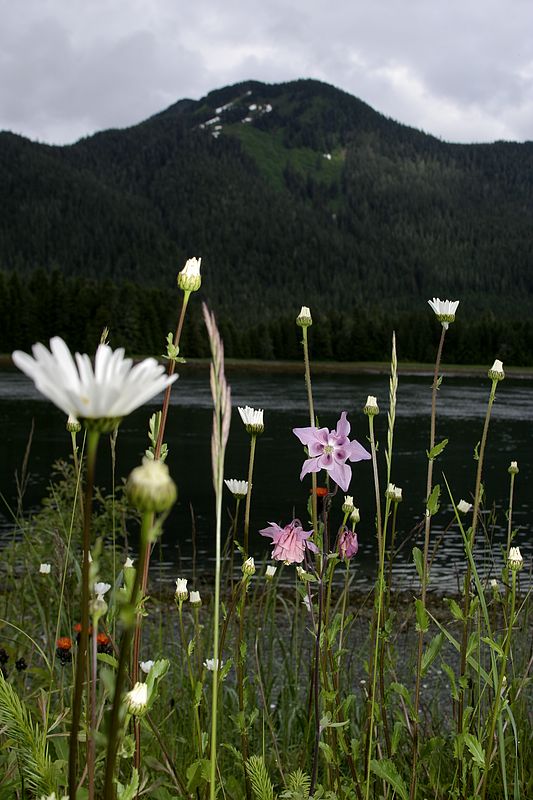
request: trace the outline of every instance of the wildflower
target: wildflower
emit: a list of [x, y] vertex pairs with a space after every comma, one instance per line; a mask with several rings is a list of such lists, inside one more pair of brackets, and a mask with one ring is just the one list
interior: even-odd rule
[[21, 351], [15, 351], [12, 356], [15, 365], [31, 378], [40, 392], [66, 413], [102, 431], [111, 431], [118, 425], [122, 418], [165, 389], [177, 376], [166, 376], [164, 367], [153, 358], [149, 358], [134, 366], [132, 360], [124, 357], [124, 348], [113, 351], [108, 345], [100, 344], [95, 355], [94, 368], [88, 355], [76, 353], [74, 359], [63, 339], [55, 337], [50, 340], [50, 351], [40, 342], [32, 347], [33, 357]]
[[201, 268], [201, 258], [194, 258], [187, 259], [185, 266], [178, 274], [177, 279], [178, 287], [184, 291], [188, 292], [197, 291], [201, 285], [200, 266]]
[[178, 601], [182, 602], [188, 598], [187, 582], [187, 578], [179, 578], [175, 580], [176, 585], [175, 596]]
[[265, 576], [266, 580], [272, 580], [276, 574], [277, 568], [274, 566], [270, 565], [266, 567]]
[[355, 507], [354, 505], [353, 496], [346, 495], [344, 498], [344, 502], [342, 506], [342, 511], [346, 514], [350, 514], [354, 511]]
[[438, 298], [433, 298], [433, 300], [429, 300], [428, 302], [445, 330], [449, 328], [449, 323], [454, 322], [455, 318], [455, 313], [460, 301], [441, 300]]
[[81, 429], [81, 425], [77, 418], [70, 414], [67, 419], [66, 428], [67, 432], [74, 433], [78, 433]]
[[296, 324], [301, 327], [308, 327], [312, 325], [312, 319], [310, 310], [307, 306], [302, 306], [298, 316], [296, 319]]
[[97, 652], [106, 654], [110, 655], [113, 653], [113, 649], [110, 637], [104, 633], [98, 633], [96, 638], [97, 646]]
[[129, 557], [127, 557], [124, 563], [124, 569], [126, 569], [133, 568], [134, 564], [133, 560]]
[[338, 552], [340, 557], [344, 559], [350, 559], [357, 554], [359, 545], [358, 542], [357, 533], [352, 531], [346, 527], [344, 527], [339, 537], [338, 544]]
[[461, 499], [457, 505], [457, 510], [460, 512], [465, 514], [469, 512], [472, 508], [472, 504], [462, 499]]
[[125, 698], [124, 698], [129, 712], [134, 715], [139, 715], [143, 714], [147, 707], [148, 697], [148, 688], [146, 683], [136, 682], [132, 690], [126, 693]]
[[308, 539], [313, 535], [313, 531], [303, 531], [300, 520], [295, 519], [283, 528], [275, 523], [269, 522], [269, 527], [258, 531], [262, 536], [271, 537], [273, 546], [272, 556], [275, 560], [282, 561], [286, 563], [303, 563], [306, 548], [311, 551], [317, 553], [318, 549], [316, 545]]
[[400, 503], [402, 500], [402, 489], [394, 484], [393, 483], [389, 483], [385, 493], [386, 498], [388, 498], [391, 502]]
[[493, 578], [492, 580], [491, 578], [490, 585], [491, 589], [495, 592], [499, 592], [499, 585], [497, 580]]
[[263, 414], [264, 413], [262, 409], [254, 409], [249, 406], [245, 406], [244, 408], [238, 406], [238, 410], [247, 432], [256, 435], [264, 432]]
[[242, 568], [243, 575], [251, 577], [255, 574], [256, 570], [255, 563], [253, 557], [249, 557], [243, 564], [241, 570]]
[[201, 606], [202, 602], [201, 598], [200, 593], [199, 591], [191, 591], [189, 595], [189, 602], [194, 606]]
[[488, 376], [491, 380], [496, 381], [500, 381], [504, 379], [505, 375], [503, 368], [503, 364], [501, 360], [496, 359], [491, 367], [488, 372]]
[[207, 658], [203, 663], [205, 668], [210, 671], [215, 671], [215, 670], [219, 671], [222, 667], [224, 662], [218, 659], [211, 658]]
[[370, 416], [374, 416], [379, 413], [379, 409], [376, 397], [369, 395], [363, 409], [365, 415]]
[[346, 412], [343, 411], [337, 424], [336, 430], [331, 432], [326, 428], [318, 428], [314, 426], [293, 429], [293, 432], [302, 443], [308, 447], [309, 458], [305, 460], [301, 470], [300, 479], [310, 472], [317, 472], [321, 469], [326, 469], [334, 481], [340, 486], [343, 491], [347, 491], [351, 478], [351, 468], [346, 464], [347, 460], [354, 462], [361, 460], [370, 459], [370, 454], [355, 440], [351, 441], [347, 438], [350, 431], [350, 425], [346, 418]]
[[103, 582], [98, 582], [94, 584], [94, 593], [96, 596], [97, 600], [103, 600], [106, 593], [111, 589], [111, 585], [107, 583]]
[[[81, 623], [75, 623], [73, 627], [73, 629], [76, 634], [76, 642], [79, 644], [81, 633], [82, 627]], [[88, 632], [88, 636], [92, 636], [93, 630], [92, 625], [90, 625], [89, 628]]]
[[509, 474], [518, 474], [519, 470], [518, 466], [517, 461], [511, 461], [510, 465], [508, 469]]
[[354, 508], [351, 514], [350, 515], [350, 521], [352, 525], [353, 526], [357, 525], [360, 521], [360, 513], [358, 508]]
[[508, 562], [508, 566], [511, 570], [516, 571], [521, 570], [523, 566], [523, 558], [520, 551], [520, 547], [511, 547], [509, 551]]
[[248, 481], [244, 480], [232, 479], [226, 479], [224, 482], [229, 490], [233, 495], [237, 499], [242, 499], [247, 496], [248, 488]]
[[72, 655], [71, 651], [72, 647], [72, 639], [69, 637], [60, 637], [56, 643], [56, 654], [62, 666], [72, 661]]
[[170, 509], [176, 500], [177, 496], [176, 486], [169, 474], [168, 466], [159, 460], [152, 460], [144, 457], [141, 466], [135, 468], [130, 474], [126, 483], [126, 491], [131, 504], [141, 512], [162, 512]]
[[140, 667], [142, 671], [146, 674], [148, 674], [153, 666], [155, 662], [153, 660], [149, 660], [145, 662], [143, 661], [139, 662]]
[[39, 573], [42, 574], [50, 574], [51, 570], [51, 565], [48, 563], [42, 563], [40, 564]]

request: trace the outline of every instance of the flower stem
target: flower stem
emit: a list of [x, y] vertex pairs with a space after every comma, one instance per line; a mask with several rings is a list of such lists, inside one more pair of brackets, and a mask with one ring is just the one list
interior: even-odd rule
[[[304, 356], [305, 378], [307, 392], [309, 412], [310, 422], [311, 427], [315, 426], [316, 421], [315, 416], [312, 389], [310, 367], [308, 342], [307, 327], [302, 327], [303, 340], [302, 340]], [[312, 485], [311, 506], [312, 514], [312, 520], [315, 542], [318, 535], [317, 493], [317, 480], [316, 473], [311, 473]]]
[[100, 433], [96, 430], [88, 430], [87, 441], [87, 470], [84, 505], [82, 572], [82, 580], [81, 613], [80, 617], [81, 628], [77, 659], [73, 698], [72, 703], [72, 718], [69, 742], [69, 759], [68, 774], [69, 796], [72, 800], [76, 799], [77, 781], [78, 734], [80, 724], [83, 688], [87, 658], [87, 652], [89, 621], [89, 576], [90, 538], [95, 465]]
[[[424, 631], [420, 630], [418, 634], [417, 660], [416, 671], [415, 694], [413, 708], [413, 727], [412, 732], [413, 744], [412, 767], [410, 790], [410, 800], [415, 800], [417, 784], [418, 748], [418, 734], [419, 730], [418, 715], [420, 699], [421, 675], [424, 635]], [[443, 324], [436, 357], [432, 390], [429, 453], [434, 448], [435, 444], [437, 394], [439, 383], [439, 373], [443, 348], [447, 327]], [[429, 571], [428, 566], [431, 523], [431, 516], [426, 507], [424, 535], [424, 546], [422, 566], [421, 589], [421, 602], [425, 612], [427, 587], [429, 580]], [[426, 490], [426, 503], [429, 499], [433, 486], [433, 458], [428, 458], [428, 464]]]
[[246, 498], [244, 524], [243, 548], [244, 550], [245, 560], [248, 556], [249, 526], [251, 501], [252, 485], [255, 451], [257, 435], [252, 432], [250, 442], [250, 448], [248, 472], [248, 485]]

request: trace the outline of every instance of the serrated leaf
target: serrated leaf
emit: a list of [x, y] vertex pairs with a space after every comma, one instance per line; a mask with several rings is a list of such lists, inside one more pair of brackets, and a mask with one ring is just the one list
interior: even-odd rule
[[430, 496], [427, 501], [427, 513], [431, 516], [435, 515], [439, 509], [440, 485], [436, 484], [433, 489]]
[[129, 784], [126, 787], [119, 783], [117, 789], [118, 800], [133, 800], [134, 797], [136, 797], [139, 786], [139, 778], [138, 771], [135, 767], [132, 774], [132, 778]]
[[415, 607], [417, 623], [416, 624], [416, 630], [420, 632], [426, 632], [429, 627], [429, 617], [426, 610], [425, 606], [420, 599], [415, 599]]
[[442, 669], [446, 674], [450, 682], [451, 692], [453, 699], [457, 701], [459, 700], [459, 693], [457, 689], [457, 683], [456, 685], [455, 675], [451, 667], [445, 662], [441, 662]]
[[485, 767], [485, 752], [477, 738], [473, 735], [469, 733], [464, 733], [464, 740], [471, 754], [476, 765], [482, 769]]
[[433, 460], [443, 451], [448, 443], [449, 439], [445, 439], [433, 447], [430, 451], [426, 451], [428, 459]]
[[421, 666], [421, 674], [424, 675], [427, 671], [437, 656], [441, 649], [445, 639], [444, 634], [440, 631], [432, 640], [423, 654]]
[[445, 602], [446, 602], [454, 618], [460, 621], [464, 621], [464, 616], [463, 612], [461, 608], [456, 601], [451, 598], [445, 598]]
[[408, 792], [406, 786], [395, 765], [390, 759], [382, 759], [378, 760], [374, 759], [370, 762], [371, 771], [381, 779], [388, 783], [402, 800], [408, 800]]
[[418, 575], [421, 581], [423, 580], [423, 556], [422, 552], [419, 547], [414, 547], [412, 551], [413, 558]]

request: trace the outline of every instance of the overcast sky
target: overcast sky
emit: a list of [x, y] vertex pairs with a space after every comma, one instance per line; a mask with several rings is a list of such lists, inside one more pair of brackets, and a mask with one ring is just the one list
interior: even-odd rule
[[301, 77], [317, 78], [342, 88], [390, 117], [450, 141], [533, 140], [533, 0], [0, 0], [0, 127], [46, 142], [67, 143], [98, 130], [135, 124], [184, 97], [199, 98], [213, 89], [248, 78], [277, 83]]

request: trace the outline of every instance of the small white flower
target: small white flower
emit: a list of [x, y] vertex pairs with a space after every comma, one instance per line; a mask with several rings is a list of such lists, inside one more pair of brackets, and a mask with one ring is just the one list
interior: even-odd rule
[[497, 358], [488, 372], [488, 376], [491, 380], [495, 381], [499, 381], [504, 379], [505, 375], [503, 367], [503, 362]]
[[269, 580], [272, 580], [276, 574], [277, 568], [274, 566], [270, 565], [266, 567], [265, 577]]
[[186, 578], [179, 578], [175, 580], [176, 586], [175, 595], [178, 600], [182, 601], [187, 600], [188, 596], [187, 583], [188, 582]]
[[263, 413], [264, 413], [262, 409], [254, 409], [248, 405], [243, 408], [238, 406], [238, 410], [247, 432], [253, 434], [262, 433], [264, 430]]
[[125, 701], [131, 714], [136, 715], [143, 713], [146, 709], [148, 700], [148, 688], [146, 683], [136, 682], [132, 690], [125, 694]]
[[354, 509], [354, 503], [353, 496], [345, 495], [344, 500], [344, 502], [342, 506], [342, 510], [344, 513], [351, 514]]
[[40, 564], [39, 573], [42, 574], [50, 574], [51, 570], [51, 565], [48, 563], [42, 563]]
[[499, 585], [497, 580], [493, 578], [490, 582], [490, 587], [494, 590], [499, 590]]
[[94, 593], [98, 601], [99, 600], [103, 600], [106, 593], [111, 589], [111, 584], [102, 582], [98, 582], [94, 584]]
[[194, 606], [200, 606], [202, 603], [201, 597], [199, 591], [191, 591], [189, 595], [189, 602]]
[[311, 612], [311, 602], [308, 595], [305, 595], [302, 601], [302, 603], [306, 608], [309, 613]]
[[12, 356], [15, 365], [33, 380], [38, 390], [66, 414], [81, 420], [114, 420], [114, 427], [119, 420], [161, 392], [176, 379], [177, 375], [169, 376], [165, 375], [165, 367], [151, 357], [133, 366], [133, 360], [124, 357], [124, 348], [113, 351], [108, 345], [99, 344], [93, 365], [89, 356], [76, 353], [74, 359], [66, 344], [59, 336], [50, 339], [50, 351], [41, 342], [32, 346], [33, 357], [21, 351], [15, 351]]
[[242, 499], [247, 496], [248, 490], [248, 481], [244, 480], [232, 479], [226, 479], [224, 482], [231, 493], [233, 494], [236, 499]]
[[78, 433], [81, 429], [81, 425], [76, 417], [69, 415], [67, 420], [66, 427], [67, 432], [74, 433]]
[[146, 674], [148, 674], [152, 668], [155, 662], [153, 660], [149, 660], [145, 662], [143, 661], [139, 662], [139, 665], [142, 671]]
[[200, 266], [201, 268], [201, 258], [191, 258], [187, 260], [184, 268], [179, 272], [177, 280], [179, 288], [185, 291], [197, 291], [201, 285]]
[[242, 565], [242, 571], [244, 575], [249, 576], [253, 576], [256, 570], [255, 563], [253, 557], [249, 557]]
[[366, 402], [363, 410], [366, 415], [371, 416], [377, 415], [379, 413], [379, 409], [376, 397], [369, 395]]
[[472, 504], [468, 502], [463, 499], [461, 499], [457, 505], [457, 510], [462, 513], [466, 514], [467, 513], [472, 509]]
[[352, 525], [353, 526], [357, 525], [360, 521], [360, 512], [358, 508], [354, 507], [350, 515], [350, 521]]
[[129, 557], [127, 557], [125, 562], [124, 563], [124, 569], [133, 568], [134, 564], [133, 560]]
[[221, 663], [219, 659], [207, 658], [203, 663], [205, 668], [210, 671], [215, 671], [215, 668], [218, 672], [223, 666], [223, 660]]
[[523, 565], [523, 558], [520, 551], [520, 547], [511, 547], [509, 552], [508, 561], [508, 565], [511, 570], [520, 570]]
[[439, 320], [442, 324], [444, 329], [448, 329], [449, 324], [455, 320], [455, 314], [460, 301], [441, 300], [438, 298], [434, 298], [428, 302]]
[[402, 501], [402, 489], [394, 484], [393, 483], [389, 483], [385, 493], [385, 496], [393, 502], [398, 503]]
[[298, 316], [296, 320], [296, 324], [301, 327], [307, 327], [312, 325], [312, 320], [311, 313], [309, 307], [302, 306]]
[[508, 471], [511, 474], [518, 474], [519, 470], [517, 461], [511, 461]]

